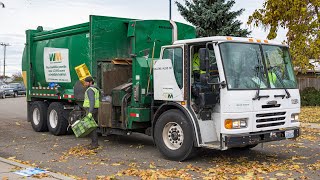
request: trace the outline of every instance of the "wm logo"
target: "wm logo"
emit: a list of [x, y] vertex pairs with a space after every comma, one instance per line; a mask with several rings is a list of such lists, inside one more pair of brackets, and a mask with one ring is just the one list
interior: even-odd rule
[[173, 94], [171, 93], [164, 93], [163, 96], [168, 99], [173, 99]]
[[49, 54], [50, 63], [51, 62], [61, 62], [62, 60], [62, 56], [60, 52], [55, 52], [57, 53], [53, 53]]

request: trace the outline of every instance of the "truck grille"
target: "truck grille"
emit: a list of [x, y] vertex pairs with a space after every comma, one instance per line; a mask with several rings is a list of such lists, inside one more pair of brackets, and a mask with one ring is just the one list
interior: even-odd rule
[[283, 125], [285, 124], [285, 116], [286, 112], [276, 112], [274, 113], [270, 113], [256, 114], [256, 123], [257, 123], [256, 127], [259, 128], [269, 127]]

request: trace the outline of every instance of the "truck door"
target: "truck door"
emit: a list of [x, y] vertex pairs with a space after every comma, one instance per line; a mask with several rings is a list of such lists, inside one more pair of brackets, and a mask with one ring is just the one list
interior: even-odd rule
[[183, 101], [185, 96], [184, 95], [184, 61], [185, 47], [182, 45], [177, 45], [173, 46], [166, 46], [162, 47], [160, 59], [155, 61], [153, 69], [154, 71], [154, 100], [179, 101]]

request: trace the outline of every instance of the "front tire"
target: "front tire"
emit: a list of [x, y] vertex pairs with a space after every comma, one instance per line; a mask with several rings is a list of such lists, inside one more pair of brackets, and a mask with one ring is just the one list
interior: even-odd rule
[[48, 116], [47, 122], [49, 131], [54, 135], [58, 136], [59, 135], [65, 135], [67, 131], [68, 123], [68, 122], [64, 115], [65, 113], [63, 106], [64, 105], [58, 102], [54, 102], [52, 103], [51, 103], [48, 109], [48, 111], [47, 118]]
[[171, 160], [180, 161], [186, 160], [193, 154], [194, 150], [194, 139], [193, 134], [194, 136], [192, 125], [183, 113], [178, 110], [174, 109], [163, 113], [159, 118], [155, 125], [154, 132], [154, 137], [156, 145], [160, 152], [166, 157]]
[[39, 132], [43, 132], [48, 131], [47, 122], [47, 111], [48, 107], [46, 103], [39, 101], [35, 101], [37, 102], [32, 103], [31, 110], [31, 124], [34, 131]]

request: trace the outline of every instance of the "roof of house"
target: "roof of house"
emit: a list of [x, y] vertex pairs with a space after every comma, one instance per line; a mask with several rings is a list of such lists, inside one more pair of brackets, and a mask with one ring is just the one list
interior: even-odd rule
[[314, 72], [319, 73], [320, 71], [320, 64], [319, 60], [314, 59], [310, 59], [309, 62], [311, 64], [314, 66], [314, 70], [308, 70], [308, 72]]

